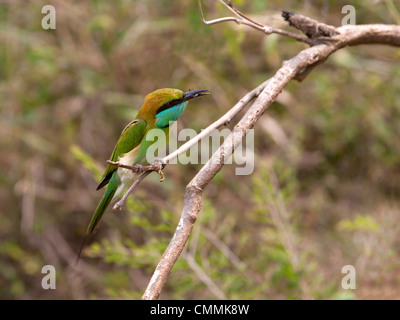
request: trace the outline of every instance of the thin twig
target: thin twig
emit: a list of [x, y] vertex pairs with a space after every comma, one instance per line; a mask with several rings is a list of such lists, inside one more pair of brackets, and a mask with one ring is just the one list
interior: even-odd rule
[[184, 252], [182, 255], [183, 257], [189, 265], [191, 269], [195, 272], [198, 277], [210, 290], [218, 299], [223, 300], [228, 300], [228, 299], [225, 295], [213, 281], [196, 262], [194, 258], [190, 253]]
[[135, 181], [121, 199], [114, 205], [113, 209], [116, 210], [121, 210], [123, 207], [128, 197], [133, 191], [140, 183], [142, 181], [153, 171], [148, 171], [143, 173], [135, 180]]
[[210, 230], [204, 228], [203, 227], [202, 232], [207, 239], [225, 255], [236, 268], [240, 271], [244, 271], [246, 268], [246, 266], [229, 247], [217, 237], [215, 233], [210, 231]]
[[114, 205], [113, 210], [121, 210], [123, 207], [128, 197], [133, 191], [150, 173], [154, 171], [158, 173], [161, 177], [160, 182], [164, 181], [164, 175], [162, 171], [166, 164], [161, 160], [156, 161], [152, 164], [146, 166], [138, 165], [140, 164], [135, 164], [131, 166], [122, 164], [118, 162], [115, 162], [108, 160], [107, 163], [119, 167], [130, 170], [134, 173], [139, 173], [139, 176], [134, 182], [121, 199]]
[[144, 166], [143, 166], [139, 164], [129, 165], [125, 165], [118, 162], [110, 161], [112, 160], [107, 160], [108, 164], [127, 169], [131, 170], [134, 173], [139, 173], [157, 171], [157, 172], [163, 169], [165, 165], [163, 165], [162, 161], [156, 161], [152, 164]]
[[238, 24], [243, 24], [253, 28], [257, 30], [261, 31], [267, 35], [274, 33], [289, 37], [294, 39], [308, 44], [309, 45], [314, 45], [315, 41], [306, 37], [280, 29], [274, 28], [270, 26], [264, 25], [253, 20], [235, 8], [230, 1], [229, 4], [222, 0], [217, 0], [221, 3], [237, 16], [239, 18], [231, 17], [224, 17], [211, 20], [207, 20], [205, 19], [202, 7], [201, 0], [198, 0], [198, 4], [200, 12], [201, 17], [201, 21], [206, 25], [211, 25], [220, 23], [230, 21], [234, 22]]

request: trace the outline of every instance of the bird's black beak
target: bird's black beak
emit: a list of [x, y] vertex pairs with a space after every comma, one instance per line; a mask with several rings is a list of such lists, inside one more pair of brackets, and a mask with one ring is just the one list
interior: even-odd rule
[[199, 97], [205, 95], [212, 94], [208, 91], [210, 90], [192, 90], [194, 91], [189, 91], [185, 93], [184, 94], [182, 99], [184, 100], [182, 101], [187, 101], [191, 99]]

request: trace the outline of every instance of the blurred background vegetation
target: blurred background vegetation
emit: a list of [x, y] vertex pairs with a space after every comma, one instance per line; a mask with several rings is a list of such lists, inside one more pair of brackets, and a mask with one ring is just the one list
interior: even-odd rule
[[[90, 238], [78, 269], [73, 264], [88, 223], [101, 195], [95, 189], [110, 154], [122, 129], [136, 114], [146, 94], [158, 88], [211, 89], [212, 96], [193, 102], [179, 121], [179, 128], [189, 127], [199, 131], [226, 112], [246, 93], [273, 75], [283, 62], [297, 54], [306, 45], [275, 35], [267, 37], [257, 31], [231, 23], [209, 26], [201, 25], [196, 1], [178, 0], [11, 1], [2, 0], [0, 8], [0, 299], [53, 299], [140, 298], [179, 220], [185, 187], [202, 165], [170, 165], [165, 169], [166, 181], [160, 184], [156, 174], [141, 185], [122, 212], [107, 211], [96, 234]], [[400, 190], [400, 49], [383, 46], [363, 46], [341, 50], [312, 72], [303, 83], [292, 82], [255, 126], [256, 169], [251, 176], [234, 176], [235, 165], [226, 165], [205, 191], [203, 207], [187, 248], [173, 270], [161, 298], [166, 299], [335, 299], [400, 298], [399, 208]], [[400, 3], [391, 0], [349, 1], [242, 0], [233, 2], [239, 9], [261, 22], [285, 29], [279, 10], [295, 11], [333, 25], [340, 25], [343, 15], [340, 8], [350, 3], [356, 7], [357, 24], [373, 23], [400, 24]], [[357, 290], [342, 290], [342, 266], [352, 264], [357, 270]], [[43, 290], [41, 268], [49, 264], [56, 267], [57, 290]], [[56, 30], [43, 30], [41, 8], [49, 3], [56, 8]], [[204, 3], [206, 19], [228, 15], [226, 9], [212, 0]]]

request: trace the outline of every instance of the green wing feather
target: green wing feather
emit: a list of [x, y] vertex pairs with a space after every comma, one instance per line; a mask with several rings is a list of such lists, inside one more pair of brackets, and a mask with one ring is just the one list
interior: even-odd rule
[[[88, 234], [94, 230], [112, 199], [121, 182], [117, 172], [116, 174], [117, 167], [112, 165], [108, 164], [97, 190], [108, 184], [104, 194], [94, 213], [87, 229], [86, 234], [82, 242], [80, 250], [77, 258], [79, 262], [79, 259]], [[118, 161], [119, 156], [125, 154], [138, 146], [145, 135], [147, 125], [147, 121], [136, 119], [129, 123], [122, 132], [120, 137], [110, 159], [112, 161]]]
[[[147, 123], [145, 120], [141, 120], [135, 119], [126, 126], [122, 132], [111, 156], [109, 160], [116, 162], [120, 156], [130, 151], [139, 145], [143, 138], [145, 134]], [[108, 164], [104, 173], [101, 181], [96, 190], [98, 190], [107, 185], [111, 178], [114, 171], [117, 170], [117, 166], [112, 165]]]

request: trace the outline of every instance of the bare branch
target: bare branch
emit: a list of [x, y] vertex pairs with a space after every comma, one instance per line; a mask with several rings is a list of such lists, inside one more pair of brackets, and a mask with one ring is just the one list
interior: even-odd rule
[[108, 160], [107, 159], [107, 163], [118, 167], [131, 170], [133, 173], [137, 173], [140, 175], [131, 186], [120, 200], [114, 205], [113, 210], [121, 210], [123, 207], [128, 197], [133, 191], [150, 173], [154, 171], [158, 173], [161, 177], [160, 182], [164, 181], [164, 175], [162, 171], [166, 164], [162, 160], [156, 161], [152, 164], [145, 166], [138, 164], [134, 164], [133, 166], [121, 164], [121, 163]]
[[113, 210], [121, 210], [125, 204], [126, 201], [128, 197], [133, 191], [151, 172], [152, 171], [147, 171], [140, 175], [131, 186], [120, 200], [113, 206]]
[[283, 35], [308, 44], [313, 45], [316, 43], [310, 39], [300, 35], [283, 30], [264, 25], [253, 20], [235, 8], [229, 0], [229, 4], [222, 0], [217, 0], [221, 3], [237, 16], [237, 18], [233, 17], [225, 17], [214, 19], [209, 21], [205, 20], [203, 11], [202, 9], [201, 0], [198, 0], [198, 4], [200, 12], [201, 17], [201, 21], [206, 25], [211, 25], [224, 22], [231, 21], [240, 24], [246, 25], [262, 32], [268, 35], [272, 33]]
[[263, 84], [261, 92], [248, 110], [222, 145], [212, 156], [186, 187], [184, 203], [180, 220], [172, 239], [165, 251], [150, 281], [142, 299], [157, 299], [160, 294], [172, 268], [182, 252], [190, 235], [201, 208], [202, 192], [224, 165], [224, 159], [230, 156], [246, 135], [247, 131], [253, 127], [267, 109], [275, 100], [289, 82], [294, 79], [304, 79], [315, 66], [323, 62], [335, 51], [347, 46], [369, 43], [374, 44], [378, 43], [396, 46], [400, 46], [400, 26], [370, 25], [368, 26], [355, 26], [341, 27], [336, 29], [338, 33], [330, 37], [335, 41], [324, 42], [302, 51], [296, 56], [288, 61], [284, 61], [281, 67], [274, 76]]
[[289, 26], [290, 25], [301, 31], [309, 38], [331, 37], [338, 34], [337, 29], [332, 26], [327, 25], [305, 16], [291, 12], [287, 11], [283, 11], [282, 16], [284, 20], [289, 22]]

